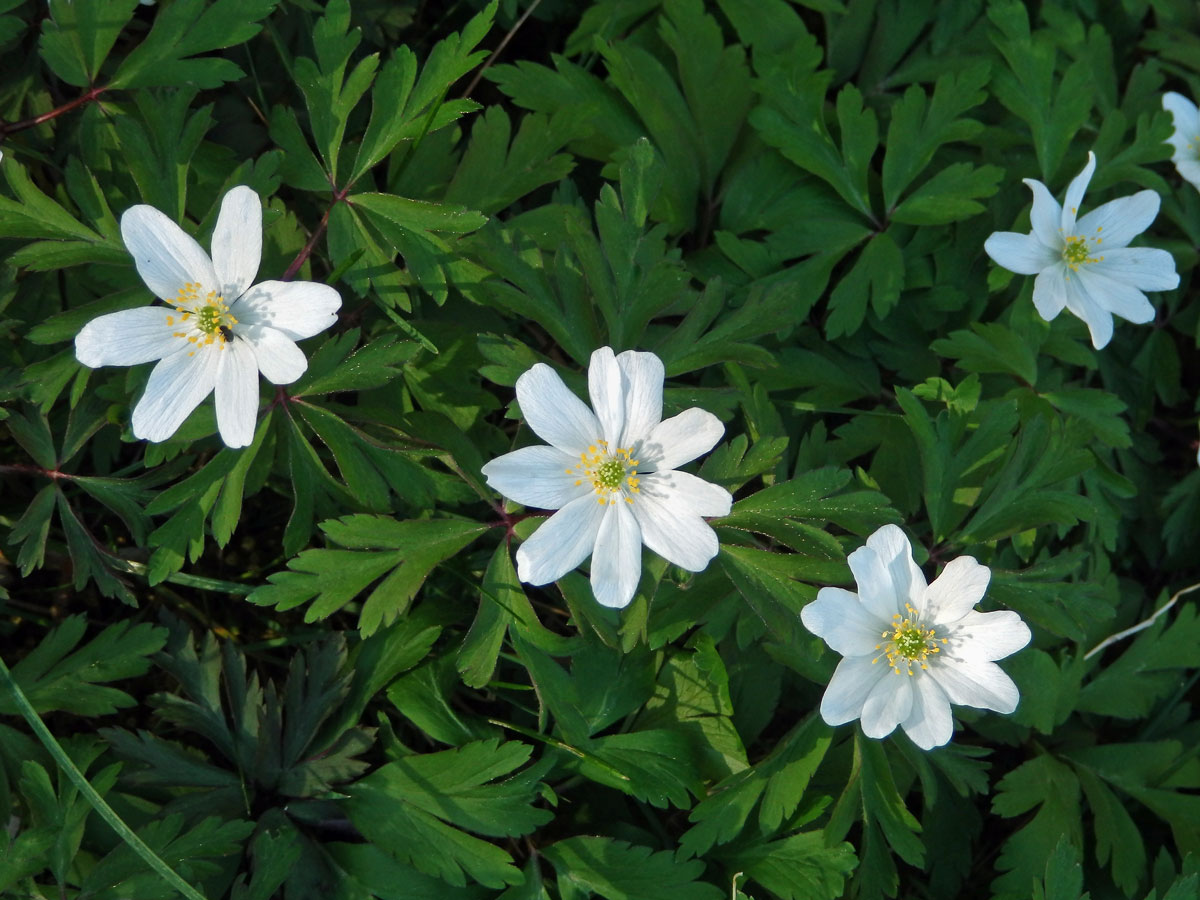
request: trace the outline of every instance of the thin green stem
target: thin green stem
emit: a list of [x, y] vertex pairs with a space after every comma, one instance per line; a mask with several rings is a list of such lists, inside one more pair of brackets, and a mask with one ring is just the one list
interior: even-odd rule
[[207, 900], [204, 896], [186, 882], [159, 857], [120, 817], [96, 791], [53, 736], [14, 679], [4, 661], [0, 658], [0, 679], [11, 692], [17, 707], [25, 720], [68, 778], [96, 811], [137, 855], [169, 884], [189, 900]]

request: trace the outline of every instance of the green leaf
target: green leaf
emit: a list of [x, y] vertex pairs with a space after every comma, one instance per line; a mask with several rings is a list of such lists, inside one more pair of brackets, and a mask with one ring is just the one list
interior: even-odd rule
[[809, 900], [816, 897], [831, 900], [843, 896], [845, 879], [859, 864], [851, 844], [845, 842], [827, 847], [823, 831], [794, 834], [781, 840], [761, 844], [737, 853], [730, 862], [752, 879], [784, 900]]
[[1005, 172], [997, 166], [975, 167], [968, 163], [955, 163], [939, 171], [902, 201], [894, 210], [891, 216], [892, 221], [915, 225], [941, 225], [966, 219], [983, 212], [985, 207], [976, 200], [995, 195]]
[[1037, 808], [1037, 812], [1005, 842], [996, 865], [1003, 873], [993, 883], [993, 890], [1020, 896], [1027, 895], [1031, 881], [1042, 876], [1058, 842], [1064, 838], [1077, 847], [1082, 844], [1082, 826], [1079, 799], [1079, 782], [1069, 768], [1049, 755], [1040, 755], [1022, 764], [998, 782], [992, 804], [992, 811], [1004, 818], [1021, 816]]
[[365, 636], [402, 615], [431, 570], [475, 539], [487, 526], [465, 520], [441, 519], [399, 521], [381, 516], [354, 515], [320, 523], [329, 540], [349, 549], [311, 549], [288, 561], [289, 571], [275, 573], [248, 597], [251, 603], [287, 610], [312, 601], [305, 613], [306, 621], [315, 621], [328, 617], [360, 594], [381, 576], [385, 576], [363, 601], [358, 626]]
[[[150, 656], [164, 645], [167, 635], [164, 629], [145, 623], [133, 625], [126, 620], [109, 626], [79, 648], [87, 627], [86, 618], [72, 615], [47, 633], [39, 645], [12, 668], [12, 676], [38, 712], [61, 710], [85, 716], [106, 715], [133, 704], [133, 699], [123, 691], [101, 684], [146, 674], [150, 666]], [[9, 715], [17, 715], [8, 697], [0, 698], [0, 710]]]
[[59, 78], [77, 87], [88, 88], [94, 85], [101, 66], [122, 30], [130, 20], [137, 5], [136, 0], [97, 0], [87, 3], [75, 4], [68, 0], [54, 0], [50, 4], [50, 17], [43, 21], [39, 50], [43, 59]]
[[495, 837], [522, 835], [551, 819], [551, 812], [532, 806], [543, 767], [534, 766], [517, 775], [510, 775], [529, 759], [532, 747], [517, 742], [473, 742], [456, 749], [406, 757], [383, 766], [351, 787], [345, 807], [352, 822], [373, 842], [399, 860], [456, 885], [465, 885], [467, 877], [492, 888], [521, 883], [522, 877], [506, 852], [459, 829]]
[[725, 895], [721, 889], [699, 879], [705, 867], [700, 861], [677, 863], [670, 852], [655, 852], [650, 848], [604, 837], [579, 836], [558, 841], [544, 848], [542, 853], [556, 869], [561, 892], [567, 884], [581, 892], [580, 897], [595, 893], [607, 900], [661, 900], [665, 895], [677, 900], [721, 900]]
[[1035, 352], [1022, 337], [1000, 323], [973, 323], [970, 331], [963, 330], [952, 332], [949, 337], [935, 340], [930, 347], [937, 353], [958, 360], [959, 367], [967, 371], [982, 374], [995, 373], [1012, 374], [1031, 386], [1037, 382], [1037, 357]]
[[231, 48], [247, 41], [261, 30], [260, 22], [274, 10], [278, 0], [178, 0], [157, 10], [152, 29], [143, 42], [125, 57], [109, 83], [110, 89], [158, 86], [192, 86], [203, 89], [212, 89], [243, 77], [243, 71], [230, 60], [220, 57], [192, 58], [212, 51]]
[[869, 301], [872, 309], [879, 318], [885, 318], [898, 301], [905, 276], [905, 263], [901, 250], [888, 232], [884, 231], [875, 235], [866, 245], [848, 274], [843, 277], [829, 297], [829, 315], [825, 324], [826, 335], [831, 340], [856, 333], [864, 321]]

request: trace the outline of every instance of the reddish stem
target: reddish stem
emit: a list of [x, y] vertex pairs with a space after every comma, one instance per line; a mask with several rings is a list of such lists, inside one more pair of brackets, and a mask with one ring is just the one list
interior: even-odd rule
[[51, 120], [97, 99], [100, 94], [108, 90], [108, 86], [98, 86], [93, 88], [71, 101], [46, 113], [21, 121], [9, 123], [0, 123], [0, 141], [4, 140], [9, 134], [37, 126], [47, 121]]
[[340, 202], [344, 201], [351, 187], [348, 187], [334, 191], [332, 202], [322, 217], [318, 225], [304, 246], [280, 278], [281, 281], [290, 281], [297, 273], [305, 261], [311, 254], [316, 244], [327, 228], [329, 217], [334, 207]]

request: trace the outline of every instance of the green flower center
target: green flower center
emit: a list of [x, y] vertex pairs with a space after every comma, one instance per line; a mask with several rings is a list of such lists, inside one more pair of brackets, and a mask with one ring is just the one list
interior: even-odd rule
[[876, 645], [876, 649], [882, 651], [872, 662], [877, 662], [884, 657], [894, 674], [905, 673], [910, 676], [914, 675], [914, 662], [921, 669], [928, 669], [927, 659], [932, 655], [940, 652], [940, 646], [947, 643], [949, 639], [937, 637], [936, 629], [924, 627], [916, 610], [906, 603], [907, 618], [896, 613], [890, 630], [882, 632], [884, 642]]
[[581, 485], [589, 480], [601, 506], [621, 498], [631, 505], [634, 501], [633, 495], [639, 493], [639, 480], [636, 476], [638, 460], [632, 458], [633, 448], [621, 448], [611, 451], [605, 441], [599, 440], [585, 452], [580, 454], [580, 462], [575, 466], [566, 470], [567, 474], [577, 476], [576, 485]]
[[1074, 267], [1081, 263], [1088, 261], [1089, 249], [1086, 239], [1081, 237], [1073, 236], [1067, 239], [1066, 244], [1062, 252], [1063, 259]]

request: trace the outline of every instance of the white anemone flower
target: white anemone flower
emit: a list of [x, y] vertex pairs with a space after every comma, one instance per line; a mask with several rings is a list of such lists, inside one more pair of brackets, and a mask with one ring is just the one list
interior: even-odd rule
[[860, 718], [864, 734], [882, 739], [900, 725], [916, 744], [926, 750], [948, 743], [953, 733], [950, 703], [1011, 714], [1020, 700], [1017, 687], [995, 662], [1023, 648], [1030, 640], [1030, 630], [1014, 611], [980, 612], [973, 610], [986, 591], [991, 571], [971, 557], [958, 557], [947, 564], [939, 577], [929, 585], [913, 560], [910, 545], [901, 528], [886, 524], [868, 538], [865, 546], [851, 553], [848, 559], [859, 593], [826, 586], [800, 613], [804, 626], [843, 656], [822, 699], [820, 710], [826, 723], [837, 726]]
[[76, 356], [85, 366], [132, 365], [158, 360], [131, 418], [134, 436], [158, 443], [169, 438], [214, 388], [218, 430], [225, 444], [236, 449], [252, 443], [259, 403], [258, 372], [274, 385], [293, 383], [307, 369], [307, 359], [295, 342], [314, 335], [334, 324], [341, 301], [338, 292], [328, 285], [309, 282], [254, 281], [262, 256], [262, 205], [257, 193], [240, 185], [224, 195], [212, 238], [212, 258], [168, 216], [148, 205], [134, 205], [120, 217], [121, 234], [143, 281], [165, 304], [126, 310], [98, 317], [87, 324], [75, 338]]
[[1168, 141], [1174, 149], [1172, 160], [1180, 175], [1200, 191], [1200, 111], [1195, 103], [1177, 92], [1167, 92], [1162, 99], [1162, 107], [1173, 115], [1174, 132]]
[[1077, 220], [1077, 212], [1096, 165], [1094, 153], [1089, 152], [1086, 167], [1069, 184], [1062, 208], [1043, 183], [1030, 178], [1023, 181], [1033, 192], [1030, 235], [995, 231], [984, 243], [985, 252], [999, 265], [1018, 274], [1037, 275], [1032, 296], [1036, 309], [1049, 322], [1065, 307], [1085, 322], [1096, 350], [1105, 347], [1112, 337], [1114, 314], [1140, 325], [1153, 320], [1156, 311], [1143, 292], [1174, 289], [1179, 282], [1172, 256], [1162, 249], [1128, 247], [1131, 240], [1151, 225], [1159, 210], [1160, 198], [1152, 189], [1108, 202]]
[[627, 351], [615, 356], [606, 346], [591, 354], [588, 379], [593, 411], [567, 388], [551, 367], [538, 363], [517, 379], [516, 393], [520, 408], [531, 429], [550, 445], [527, 446], [494, 459], [481, 469], [491, 487], [508, 498], [529, 507], [556, 510], [516, 551], [517, 573], [521, 580], [538, 586], [555, 581], [591, 556], [591, 586], [596, 599], [605, 606], [620, 608], [631, 602], [640, 578], [642, 544], [683, 569], [701, 572], [720, 549], [716, 535], [703, 517], [728, 515], [733, 499], [728, 491], [676, 468], [711, 450], [725, 431], [715, 415], [695, 407], [662, 421], [663, 363], [654, 353]]

